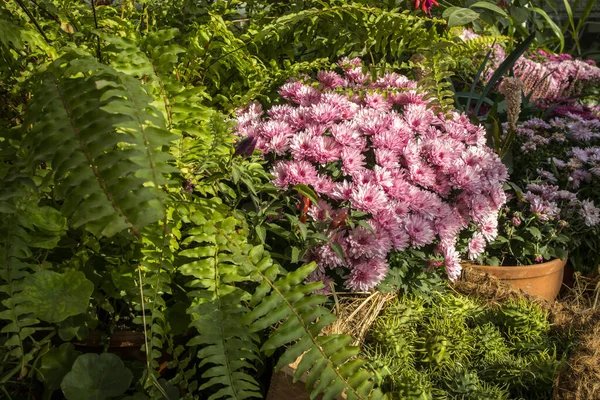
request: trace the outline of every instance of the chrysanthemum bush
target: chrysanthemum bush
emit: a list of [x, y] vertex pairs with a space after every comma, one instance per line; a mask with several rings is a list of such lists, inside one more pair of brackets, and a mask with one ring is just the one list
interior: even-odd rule
[[566, 190], [561, 190], [558, 186], [539, 182], [526, 183], [522, 190], [513, 184], [514, 189], [508, 193], [508, 202], [501, 210], [499, 218], [499, 235], [476, 260], [479, 264], [488, 265], [531, 265], [555, 259], [566, 259], [575, 239], [585, 235], [594, 234], [598, 219], [590, 214], [598, 211], [589, 200], [579, 201], [576, 193]]
[[[469, 244], [470, 254], [474, 258], [484, 251], [486, 243], [496, 238], [498, 211], [506, 199], [502, 184], [507, 178], [507, 170], [493, 151], [487, 147], [484, 128], [471, 124], [466, 116], [455, 112], [445, 116], [432, 110], [416, 82], [396, 73], [375, 77], [365, 72], [359, 59], [342, 59], [338, 64], [342, 72], [320, 71], [315, 80], [305, 76], [284, 84], [279, 92], [285, 103], [273, 106], [265, 113], [259, 104], [252, 104], [237, 114], [237, 133], [256, 143], [257, 148], [271, 161], [275, 184], [283, 188], [307, 184], [319, 195], [318, 203], [309, 205], [307, 222], [323, 225], [329, 242], [314, 246], [309, 255], [319, 263], [319, 270], [312, 278], [328, 282], [333, 273], [342, 277], [346, 290], [368, 291], [381, 282], [388, 272], [388, 256], [393, 252], [402, 252], [409, 249], [422, 249], [444, 265], [449, 279], [456, 279], [462, 270], [458, 239]], [[363, 216], [361, 223], [351, 222], [350, 216]]]
[[[597, 268], [600, 261], [600, 210], [597, 206], [600, 202], [600, 126], [600, 119], [592, 113], [588, 115], [567, 112], [551, 119], [547, 122], [538, 118], [529, 119], [518, 126], [513, 150], [515, 154], [515, 173], [513, 177], [517, 182], [525, 182], [532, 179], [536, 179], [544, 183], [545, 190], [543, 196], [551, 196], [557, 198], [568, 194], [569, 198], [567, 213], [562, 218], [567, 225], [568, 247], [572, 260], [578, 268], [585, 270]], [[544, 214], [553, 215], [565, 212], [564, 206], [559, 206], [539, 200], [538, 204]]]
[[516, 131], [516, 151], [519, 155], [516, 165], [524, 171], [537, 174], [550, 183], [559, 184], [567, 189], [578, 190], [585, 198], [600, 199], [596, 189], [600, 186], [600, 120], [596, 118], [584, 118], [580, 115], [568, 114], [561, 117], [556, 117], [547, 122], [537, 118], [532, 118], [520, 124]]

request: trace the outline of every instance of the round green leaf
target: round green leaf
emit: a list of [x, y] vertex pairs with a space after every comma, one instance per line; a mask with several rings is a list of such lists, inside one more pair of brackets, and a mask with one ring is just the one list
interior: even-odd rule
[[64, 377], [71, 369], [75, 361], [81, 353], [75, 350], [71, 343], [64, 343], [59, 347], [54, 347], [41, 358], [41, 364], [37, 371], [39, 380], [43, 381], [47, 391], [51, 393], [55, 390], [60, 388], [61, 383]]
[[128, 389], [133, 377], [132, 371], [125, 367], [122, 361], [118, 356], [108, 353], [98, 354], [85, 354], [78, 357], [71, 370], [62, 381], [61, 388], [67, 400], [103, 400], [108, 398], [122, 395]]
[[45, 270], [41, 270], [26, 279], [24, 288], [22, 294], [26, 306], [40, 319], [47, 322], [55, 323], [60, 322], [71, 316], [80, 314], [86, 311], [90, 297], [93, 291], [93, 284], [88, 280], [82, 272], [76, 271], [68, 271], [61, 274], [53, 271]]
[[479, 13], [476, 12], [470, 9], [464, 8], [459, 8], [450, 14], [448, 21], [448, 28], [465, 25], [479, 18]]

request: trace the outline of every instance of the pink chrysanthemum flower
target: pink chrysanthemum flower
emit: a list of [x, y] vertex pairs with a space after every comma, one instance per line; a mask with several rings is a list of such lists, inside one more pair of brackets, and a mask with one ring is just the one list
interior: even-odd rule
[[346, 78], [355, 84], [360, 85], [364, 84], [366, 82], [370, 79], [370, 75], [367, 71], [367, 73], [363, 73], [362, 68], [358, 67], [355, 68], [347, 69], [345, 74]]
[[349, 200], [354, 190], [354, 185], [351, 181], [345, 180], [341, 182], [334, 183], [334, 186], [332, 190], [331, 197], [337, 200]]
[[356, 117], [356, 120], [359, 127], [366, 135], [374, 135], [382, 132], [386, 130], [390, 127], [392, 120], [389, 114], [376, 110], [367, 108], [359, 111]]
[[460, 254], [456, 250], [454, 246], [449, 246], [443, 250], [444, 263], [448, 277], [452, 282], [459, 278], [462, 271], [462, 267], [460, 258]]
[[432, 111], [428, 109], [425, 104], [410, 104], [406, 106], [404, 118], [408, 125], [414, 130], [418, 132], [421, 132], [426, 130], [432, 122], [434, 118]]
[[289, 165], [290, 163], [286, 161], [278, 161], [273, 167], [271, 174], [275, 176], [274, 181], [273, 179], [273, 184], [279, 187], [284, 187], [288, 186], [290, 182]]
[[337, 142], [346, 147], [358, 149], [362, 151], [366, 146], [366, 139], [361, 134], [358, 130], [358, 127], [353, 123], [344, 122], [344, 123], [331, 126], [330, 131], [333, 136]]
[[373, 288], [383, 280], [386, 275], [388, 270], [388, 266], [384, 258], [373, 258], [354, 263], [348, 276], [346, 276], [344, 285], [347, 289], [355, 291], [368, 291]]
[[365, 96], [365, 102], [367, 106], [375, 110], [384, 112], [388, 111], [392, 108], [392, 104], [387, 101], [381, 94], [376, 92], [372, 93], [367, 93]]
[[333, 193], [337, 185], [327, 176], [320, 175], [314, 180], [312, 184], [313, 188], [317, 193], [333, 197]]
[[584, 223], [588, 226], [594, 226], [600, 224], [600, 209], [595, 206], [593, 201], [589, 200], [582, 200], [582, 206], [581, 213], [584, 218]]
[[298, 103], [297, 96], [299, 90], [303, 86], [301, 82], [297, 81], [291, 81], [284, 84], [279, 90], [279, 93], [284, 99]]
[[334, 138], [327, 136], [320, 136], [313, 140], [313, 144], [312, 153], [316, 162], [322, 165], [326, 164], [326, 163], [338, 160], [340, 158], [342, 151], [342, 147]]
[[391, 150], [383, 148], [384, 149], [375, 149], [375, 155], [377, 164], [382, 167], [388, 169], [392, 170], [398, 167], [398, 157], [396, 153]]
[[287, 104], [282, 105], [276, 105], [267, 111], [267, 115], [274, 120], [278, 120], [287, 122], [288, 119], [291, 113], [295, 108]]
[[298, 88], [295, 94], [295, 99], [300, 105], [308, 107], [314, 104], [317, 104], [320, 98], [321, 94], [319, 90], [315, 88], [310, 86], [303, 85]]
[[379, 245], [378, 240], [374, 232], [369, 231], [361, 226], [359, 226], [350, 231], [347, 237], [348, 255], [353, 258], [359, 258], [363, 256], [367, 258], [378, 257], [385, 257], [387, 254], [387, 250], [384, 254]]
[[265, 148], [267, 152], [272, 152], [278, 155], [284, 155], [289, 149], [289, 136], [284, 133], [279, 133], [274, 135], [271, 139], [265, 142]]
[[456, 210], [452, 210], [452, 211], [437, 221], [436, 228], [440, 239], [440, 243], [447, 246], [455, 245], [457, 237], [461, 230], [465, 227], [464, 220]]
[[322, 102], [311, 105], [311, 114], [313, 121], [319, 124], [324, 124], [328, 125], [340, 119], [339, 110], [335, 105], [328, 103]]
[[286, 120], [296, 129], [302, 129], [306, 127], [310, 122], [310, 109], [305, 107], [301, 107], [297, 108], [294, 108], [287, 117]]
[[291, 152], [295, 160], [313, 159], [314, 155], [313, 150], [313, 143], [316, 136], [306, 131], [302, 131], [291, 138], [290, 142], [290, 146]]
[[319, 81], [327, 88], [332, 89], [344, 86], [345, 82], [343, 78], [340, 75], [333, 71], [319, 71], [317, 75]]
[[317, 171], [314, 166], [310, 163], [306, 161], [293, 161], [288, 164], [289, 166], [289, 179], [290, 183], [295, 184], [303, 184], [310, 185], [317, 180]]
[[309, 209], [308, 213], [314, 220], [323, 222], [332, 218], [333, 209], [331, 205], [327, 201], [320, 199], [318, 204], [312, 204]]
[[433, 242], [436, 236], [431, 221], [418, 214], [410, 214], [405, 223], [405, 228], [410, 238], [412, 246], [416, 248], [420, 248]]
[[341, 266], [345, 265], [344, 261], [343, 261], [331, 247], [329, 244], [325, 244], [314, 247], [311, 252], [311, 258], [318, 264], [319, 270], [323, 272], [327, 269], [334, 269]]
[[381, 187], [371, 183], [363, 184], [357, 185], [354, 189], [350, 199], [354, 207], [359, 210], [368, 213], [375, 214], [387, 207], [388, 199]]
[[496, 239], [498, 232], [498, 222], [497, 215], [489, 215], [479, 224], [479, 228], [481, 233], [487, 241], [488, 243]]
[[484, 252], [486, 245], [486, 241], [484, 237], [481, 233], [477, 232], [472, 236], [468, 243], [468, 256], [470, 260], [476, 260]]
[[365, 164], [365, 157], [360, 150], [355, 148], [345, 147], [342, 151], [342, 163], [343, 161], [342, 171], [347, 175], [353, 175], [360, 172], [364, 170]]
[[409, 175], [412, 181], [417, 184], [421, 185], [423, 187], [430, 188], [434, 186], [436, 181], [436, 173], [435, 169], [423, 162], [417, 162], [419, 163], [409, 164]]

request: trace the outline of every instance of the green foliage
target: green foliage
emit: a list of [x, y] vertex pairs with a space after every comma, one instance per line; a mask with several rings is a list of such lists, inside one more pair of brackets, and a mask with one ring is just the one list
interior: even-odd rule
[[64, 320], [68, 317], [84, 313], [87, 310], [88, 302], [93, 290], [93, 283], [86, 279], [84, 273], [77, 271], [66, 271], [63, 273], [58, 273], [46, 270], [40, 270], [25, 279], [21, 296], [27, 300], [22, 303], [23, 307], [31, 311], [38, 318], [43, 321], [54, 323], [60, 322]]
[[547, 319], [549, 315], [540, 306], [534, 303], [530, 303], [524, 300], [517, 301], [509, 301], [501, 307], [499, 317], [499, 322], [506, 333], [511, 339], [524, 340], [538, 338], [548, 334], [550, 330], [550, 325]]
[[390, 270], [383, 281], [378, 285], [378, 289], [384, 292], [397, 291], [425, 298], [429, 297], [434, 293], [443, 289], [446, 285], [439, 270], [433, 270], [428, 267], [425, 261], [426, 256], [425, 253], [417, 250], [409, 250], [411, 251], [396, 252], [389, 255], [388, 262], [390, 266]]
[[40, 366], [38, 370], [38, 377], [43, 382], [45, 387], [49, 394], [58, 389], [60, 389], [60, 386], [66, 374], [70, 372], [74, 363], [81, 353], [75, 350], [71, 343], [64, 343], [59, 347], [54, 347], [41, 357]]
[[[276, 89], [289, 78], [328, 67], [342, 56], [359, 56], [369, 61], [373, 78], [388, 70], [422, 68], [424, 84], [439, 111], [448, 112], [452, 103], [451, 82], [467, 63], [469, 51], [482, 57], [491, 38], [467, 44], [453, 40], [442, 19], [427, 18], [377, 2], [329, 0], [289, 2], [142, 1], [105, 5], [71, 1], [0, 2], [0, 92], [0, 155], [0, 264], [0, 388], [15, 399], [29, 392], [34, 377], [45, 384], [47, 397], [60, 387], [67, 398], [178, 398], [256, 398], [264, 395], [265, 367], [275, 363], [280, 368], [302, 356], [296, 375], [308, 374], [307, 385], [313, 397], [322, 392], [328, 399], [344, 392], [349, 399], [385, 398], [377, 387], [389, 374], [371, 372], [347, 335], [322, 335], [323, 328], [334, 320], [322, 297], [311, 294], [321, 283], [302, 284], [315, 265], [302, 265], [309, 246], [326, 239], [322, 232], [310, 231], [298, 218], [296, 193], [313, 196], [304, 186], [285, 193], [269, 184], [270, 177], [256, 158], [234, 157], [230, 112], [258, 98], [263, 104], [277, 103]], [[408, 398], [430, 398], [439, 394], [436, 382], [417, 373], [423, 364], [441, 366], [466, 349], [454, 343], [463, 325], [481, 318], [478, 308], [447, 300], [452, 318], [437, 316], [423, 340], [407, 334], [421, 325], [430, 303], [418, 303], [409, 318], [407, 301], [388, 320], [395, 327], [373, 336], [382, 343], [372, 347], [399, 376], [394, 391]], [[382, 287], [436, 298], [441, 280], [436, 272], [425, 272], [419, 254], [391, 257], [392, 273]], [[114, 355], [77, 354], [71, 342], [84, 342], [94, 332], [109, 351], [111, 334], [128, 329], [143, 334], [143, 360], [122, 364]], [[471, 5], [478, 13], [497, 12], [491, 5]], [[482, 352], [478, 342], [469, 338], [464, 345]], [[508, 362], [501, 350], [489, 363]], [[349, 215], [347, 222], [360, 224], [364, 215]], [[417, 52], [425, 55], [421, 65], [409, 60]], [[479, 382], [481, 393], [499, 393]], [[527, 357], [541, 345], [532, 341]]]
[[562, 338], [552, 336], [546, 315], [538, 305], [521, 300], [502, 303], [498, 305], [487, 305], [466, 296], [447, 291], [434, 295], [430, 300], [409, 296], [402, 296], [388, 304], [374, 322], [368, 334], [365, 352], [371, 366], [382, 377], [383, 387], [395, 394], [395, 398], [426, 399], [435, 398], [472, 399], [546, 398], [551, 395], [554, 378], [562, 362], [555, 349]]
[[101, 64], [91, 57], [82, 57], [72, 53], [53, 62], [39, 78], [41, 83], [37, 86], [25, 116], [25, 126], [31, 126], [23, 140], [23, 147], [28, 148], [24, 156], [29, 166], [44, 163], [52, 167], [51, 177], [55, 183], [58, 200], [63, 201], [61, 210], [75, 228], [85, 224], [87, 229], [97, 235], [111, 236], [126, 228], [138, 237], [143, 227], [160, 219], [164, 213], [159, 187], [166, 183], [164, 174], [171, 171], [167, 164], [170, 158], [161, 151], [162, 146], [168, 145], [173, 136], [166, 131], [163, 116], [150, 105], [151, 98], [138, 81]]
[[364, 368], [366, 361], [356, 357], [360, 351], [358, 347], [350, 345], [353, 339], [348, 335], [335, 335], [319, 336], [320, 331], [336, 319], [322, 305], [325, 298], [319, 295], [305, 297], [309, 293], [324, 286], [320, 282], [304, 285], [299, 284], [316, 268], [316, 264], [309, 264], [277, 281], [273, 280], [275, 270], [269, 271], [263, 276], [264, 280], [250, 301], [256, 307], [245, 317], [252, 331], [258, 331], [273, 323], [280, 323], [279, 327], [262, 346], [263, 351], [271, 352], [285, 345], [289, 346], [278, 362], [277, 367], [282, 367], [302, 356], [295, 373], [295, 380], [307, 372], [306, 385], [313, 397], [320, 393], [324, 393], [324, 398], [331, 399], [344, 392], [348, 399], [387, 399], [380, 390], [374, 388], [374, 382], [371, 375]]
[[79, 356], [75, 361], [70, 372], [64, 378], [61, 384], [62, 390], [67, 400], [102, 400], [121, 395], [126, 391], [132, 380], [133, 376], [130, 370], [126, 368], [120, 358], [113, 354], [105, 353], [100, 355], [94, 354], [84, 354]]
[[[8, 117], [0, 127], [0, 229], [6, 233], [0, 236], [0, 389], [14, 399], [43, 384], [47, 399], [59, 388], [66, 399], [123, 397], [140, 399], [185, 398], [260, 398], [264, 393], [264, 362], [271, 356], [280, 368], [307, 351], [299, 370], [310, 375], [309, 391], [330, 397], [345, 392], [349, 399], [385, 398], [347, 336], [321, 336], [322, 329], [334, 320], [322, 296], [311, 296], [321, 283], [302, 284], [315, 265], [300, 266], [301, 250], [298, 246], [293, 271], [289, 273], [271, 257], [274, 230], [301, 237], [301, 233], [273, 219], [290, 200], [268, 182], [270, 177], [254, 159], [235, 158], [228, 112], [257, 98], [269, 104], [276, 87], [290, 77], [330, 65], [334, 53], [305, 57], [300, 42], [293, 58], [288, 59], [270, 46], [278, 41], [270, 34], [287, 25], [282, 12], [274, 26], [234, 22], [239, 3], [143, 2], [138, 10], [130, 2], [115, 6], [50, 0], [32, 3], [0, 3], [0, 46], [7, 64], [0, 64], [0, 111]], [[324, 18], [315, 22], [308, 14], [299, 14], [294, 30], [305, 24], [324, 24], [338, 18], [336, 8], [348, 9], [342, 18], [348, 29], [354, 12], [371, 35], [377, 25], [371, 16], [385, 14], [386, 29], [433, 35], [435, 30], [404, 21], [419, 22], [413, 17], [362, 7], [318, 4]], [[135, 360], [126, 364], [109, 352], [82, 355], [72, 346], [98, 337], [108, 352], [113, 334], [126, 329], [143, 334], [142, 362]], [[344, 38], [328, 33], [341, 51]], [[279, 43], [285, 46], [290, 37], [285, 32]], [[390, 53], [391, 45], [380, 51]]]
[[452, 67], [454, 61], [445, 49], [452, 46], [451, 44], [439, 43], [431, 47], [425, 54], [422, 76], [419, 82], [424, 90], [429, 93], [423, 98], [429, 100], [428, 107], [433, 108], [437, 112], [448, 113], [453, 108], [454, 102], [454, 93], [451, 89], [452, 83], [450, 79], [453, 74]]
[[253, 43], [270, 53], [277, 48], [282, 49], [287, 57], [304, 61], [307, 53], [313, 57], [326, 57], [337, 59], [343, 56], [373, 57], [372, 61], [392, 61], [405, 54], [409, 54], [440, 38], [436, 28], [441, 26], [444, 21], [437, 19], [425, 19], [411, 14], [409, 10], [399, 11], [395, 9], [388, 10], [359, 3], [336, 0], [328, 1], [308, 1], [311, 6], [280, 16], [273, 22], [263, 27], [253, 39]]

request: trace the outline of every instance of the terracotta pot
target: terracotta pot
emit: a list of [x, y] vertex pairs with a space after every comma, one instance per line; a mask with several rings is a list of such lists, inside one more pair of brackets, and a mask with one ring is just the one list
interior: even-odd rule
[[545, 299], [546, 301], [553, 302], [556, 298], [562, 286], [564, 270], [567, 260], [556, 259], [551, 261], [539, 264], [527, 266], [492, 266], [470, 265], [467, 266], [486, 272], [504, 282], [521, 289], [528, 294]]

